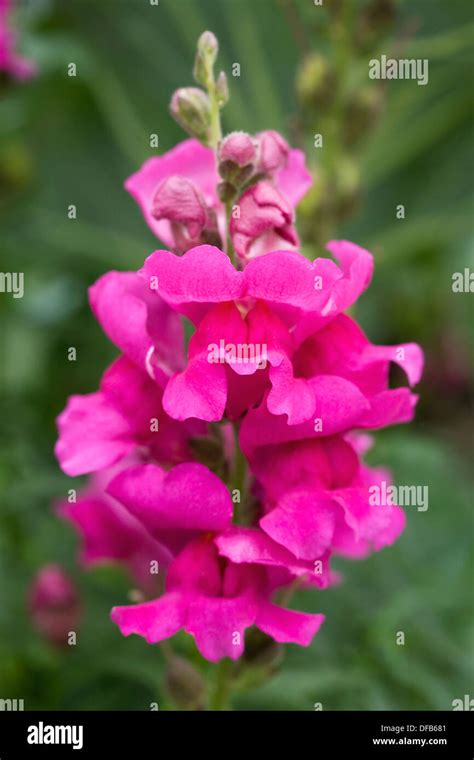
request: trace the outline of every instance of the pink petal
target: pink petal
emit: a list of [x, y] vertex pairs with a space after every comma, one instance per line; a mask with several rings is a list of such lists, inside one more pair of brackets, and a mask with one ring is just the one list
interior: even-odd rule
[[414, 411], [418, 398], [417, 394], [413, 394], [406, 388], [396, 388], [396, 389], [384, 391], [371, 398], [370, 408], [361, 418], [358, 423], [358, 427], [375, 429], [397, 424], [411, 421], [414, 415]]
[[305, 156], [302, 150], [296, 149], [291, 149], [289, 153], [286, 167], [280, 170], [275, 177], [276, 184], [281, 193], [287, 198], [291, 205], [296, 206], [304, 196], [313, 183], [313, 179], [305, 165]]
[[260, 526], [274, 540], [289, 549], [298, 559], [313, 560], [324, 554], [330, 546], [334, 531], [336, 518], [336, 511], [331, 498], [323, 493], [315, 491], [294, 491], [283, 496], [278, 505], [260, 520]]
[[102, 392], [80, 396], [71, 396], [64, 410], [57, 418], [59, 437], [55, 447], [55, 453], [64, 472], [73, 477], [108, 467], [130, 452], [135, 444], [128, 422], [111, 404]]
[[183, 602], [179, 593], [167, 593], [160, 598], [146, 603], [129, 606], [114, 607], [111, 612], [111, 618], [118, 626], [123, 636], [128, 636], [134, 633], [140, 635], [150, 644], [154, 644], [172, 636], [183, 626], [184, 618]]
[[150, 349], [156, 349], [154, 361], [159, 363], [170, 371], [183, 365], [183, 327], [179, 318], [166, 303], [150, 290], [143, 278], [132, 272], [109, 272], [100, 278], [89, 290], [90, 302], [95, 315], [109, 338], [113, 342], [138, 366], [145, 371]]
[[286, 609], [270, 603], [265, 603], [260, 609], [257, 617], [256, 624], [258, 628], [278, 642], [285, 643], [294, 643], [304, 646], [308, 646], [324, 621], [326, 615], [318, 614], [308, 614]]
[[151, 286], [157, 283], [157, 292], [169, 304], [196, 323], [206, 314], [211, 304], [229, 301], [239, 298], [242, 290], [242, 273], [235, 270], [228, 256], [217, 248], [209, 245], [203, 245], [190, 249], [180, 258], [167, 251], [157, 251], [146, 259], [142, 273]]
[[189, 361], [185, 371], [172, 377], [165, 390], [163, 401], [165, 411], [173, 418], [177, 420], [186, 420], [193, 417], [205, 421], [219, 421], [223, 418], [227, 397], [226, 369], [223, 364], [210, 364], [206, 355], [199, 355]]
[[187, 463], [178, 465], [166, 473], [156, 464], [148, 464], [129, 468], [118, 475], [110, 484], [107, 490], [115, 498], [122, 503], [153, 533], [175, 529], [211, 531], [224, 529], [231, 522], [233, 509], [230, 493], [220, 479], [204, 466], [198, 463]]
[[301, 576], [313, 576], [317, 584], [322, 587], [326, 587], [329, 583], [329, 565], [327, 556], [321, 558], [322, 566], [322, 572], [315, 573], [314, 561], [299, 560], [290, 552], [259, 529], [236, 526], [217, 536], [215, 541], [220, 553], [237, 564], [243, 563], [258, 564], [274, 567], [285, 567], [292, 575]]
[[197, 647], [204, 658], [212, 662], [216, 662], [227, 656], [235, 661], [243, 654], [245, 639], [245, 630], [255, 622], [257, 607], [246, 595], [234, 598], [225, 598], [199, 597], [189, 603], [185, 630], [195, 637]]
[[418, 383], [422, 375], [424, 359], [422, 350], [416, 343], [407, 343], [396, 346], [376, 346], [368, 344], [365, 349], [362, 356], [362, 361], [370, 363], [381, 361], [392, 361], [398, 364], [404, 371], [408, 378], [410, 385], [414, 385]]

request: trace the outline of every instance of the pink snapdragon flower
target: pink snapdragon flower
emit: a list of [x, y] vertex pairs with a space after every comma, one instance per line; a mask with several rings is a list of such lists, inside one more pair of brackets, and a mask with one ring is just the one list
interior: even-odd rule
[[12, 0], [0, 0], [0, 72], [4, 72], [14, 79], [21, 81], [29, 79], [36, 73], [36, 65], [28, 59], [19, 55], [16, 51], [16, 35], [13, 29], [10, 16], [12, 11]]
[[[377, 427], [410, 418], [416, 398], [405, 388], [390, 390], [388, 386], [388, 366], [392, 358], [404, 367], [411, 382], [418, 382], [422, 364], [421, 351], [413, 344], [379, 348], [372, 346], [353, 322], [341, 315], [368, 285], [372, 272], [372, 257], [367, 251], [344, 241], [334, 241], [327, 247], [341, 260], [341, 269], [330, 259], [318, 259], [312, 264], [295, 252], [277, 251], [251, 260], [243, 272], [236, 271], [225, 254], [212, 246], [199, 246], [178, 259], [167, 251], [157, 251], [146, 260], [142, 274], [170, 306], [193, 321], [197, 328], [189, 344], [187, 367], [169, 380], [163, 394], [163, 406], [170, 416], [182, 420], [193, 417], [208, 421], [218, 421], [225, 415], [235, 420], [261, 402], [262, 408], [281, 418], [280, 425], [305, 426], [304, 433], [308, 433], [317, 416], [323, 420], [323, 436], [356, 426]], [[248, 352], [241, 362], [235, 356], [235, 349]], [[217, 346], [218, 359], [210, 352]], [[337, 338], [337, 350], [331, 347]]]
[[190, 542], [170, 567], [167, 577], [165, 594], [157, 600], [142, 604], [113, 608], [111, 616], [125, 637], [135, 632], [145, 638], [148, 643], [155, 643], [174, 635], [182, 628], [194, 637], [199, 651], [208, 661], [215, 662], [226, 656], [234, 660], [243, 654], [245, 630], [254, 625], [276, 641], [296, 643], [308, 647], [324, 620], [324, 615], [303, 613], [283, 608], [268, 600], [272, 590], [271, 583], [264, 568], [249, 564], [238, 565], [220, 557], [212, 537], [201, 537]]
[[[257, 528], [239, 529], [237, 536], [233, 522], [233, 506], [229, 492], [220, 479], [201, 463], [185, 463], [178, 465], [167, 472], [157, 464], [150, 463], [123, 469], [108, 485], [107, 492], [125, 507], [134, 518], [140, 521], [153, 539], [170, 548], [173, 552], [184, 547], [189, 540], [196, 538], [201, 534], [212, 532], [219, 547], [221, 539], [226, 546], [225, 557], [231, 539], [238, 538], [238, 555], [234, 555], [236, 562], [262, 565], [279, 570], [277, 574], [283, 585], [298, 576], [310, 576], [314, 571], [314, 565], [300, 560], [290, 552], [280, 546]], [[321, 561], [316, 577], [310, 579], [322, 589], [331, 583], [329, 564], [330, 551], [324, 549], [316, 559]]]
[[379, 486], [382, 480], [389, 481], [389, 475], [383, 468], [371, 469], [361, 462], [353, 443], [339, 435], [287, 442], [268, 444], [252, 450], [250, 460], [252, 471], [259, 482], [265, 495], [263, 513], [259, 523], [262, 530], [300, 559], [311, 560], [328, 551], [354, 558], [366, 556], [372, 550], [378, 550], [394, 542], [405, 526], [404, 512], [397, 506], [387, 505], [374, 508], [370, 502], [371, 489]]
[[[107, 490], [129, 509], [149, 530], [150, 534], [163, 540], [181, 528], [184, 546], [170, 566], [166, 578], [166, 594], [156, 601], [132, 606], [115, 608], [111, 617], [119, 626], [123, 634], [137, 633], [153, 644], [172, 635], [182, 628], [195, 637], [198, 648], [206, 659], [216, 661], [227, 655], [236, 660], [244, 649], [244, 630], [254, 624], [277, 641], [292, 641], [305, 645], [309, 644], [324, 619], [322, 615], [307, 615], [279, 608], [268, 600], [275, 589], [274, 567], [289, 570], [285, 565], [291, 555], [263, 536], [259, 544], [241, 536], [241, 548], [237, 564], [219, 557], [219, 536], [232, 538], [232, 503], [229, 492], [218, 478], [200, 464], [182, 464], [165, 474], [157, 465], [144, 465], [124, 471], [113, 480]], [[294, 574], [310, 574], [310, 565], [304, 568], [300, 565]], [[257, 542], [259, 533], [254, 531]]]
[[[125, 187], [137, 201], [150, 228], [168, 247], [180, 253], [198, 244], [222, 241], [225, 237], [225, 222], [224, 207], [217, 194], [219, 179], [214, 153], [193, 138], [183, 142], [162, 156], [149, 158], [138, 171], [126, 180]], [[269, 215], [273, 215], [272, 227], [280, 231], [284, 239], [296, 239], [296, 232], [291, 227], [294, 208], [312, 184], [311, 176], [305, 167], [304, 154], [299, 150], [289, 149], [282, 137], [277, 140], [274, 133], [262, 133], [252, 140], [241, 133], [234, 133], [226, 137], [221, 147], [223, 161], [233, 161], [239, 166], [255, 161], [255, 170], [262, 171], [271, 178], [273, 192], [265, 191], [268, 206], [266, 229], [270, 229]], [[242, 206], [241, 221], [250, 208], [250, 196], [241, 200]], [[246, 252], [239, 237], [237, 247], [244, 257]], [[238, 227], [231, 233], [236, 236], [243, 234]], [[261, 252], [268, 252], [273, 248], [260, 246]], [[257, 221], [253, 212], [253, 228], [256, 229]], [[268, 245], [275, 241], [268, 238]], [[259, 191], [259, 197], [265, 194]]]

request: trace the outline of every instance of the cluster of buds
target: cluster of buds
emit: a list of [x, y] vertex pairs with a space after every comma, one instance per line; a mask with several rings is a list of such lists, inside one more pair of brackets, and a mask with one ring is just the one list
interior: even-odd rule
[[198, 139], [202, 144], [215, 148], [220, 136], [220, 124], [219, 113], [228, 101], [228, 88], [226, 75], [222, 70], [216, 79], [214, 73], [214, 66], [218, 53], [218, 43], [216, 37], [210, 32], [206, 31], [201, 36], [198, 41], [193, 73], [197, 83], [204, 87], [189, 87], [179, 88], [174, 94], [171, 100], [170, 109], [172, 116], [189, 135]]

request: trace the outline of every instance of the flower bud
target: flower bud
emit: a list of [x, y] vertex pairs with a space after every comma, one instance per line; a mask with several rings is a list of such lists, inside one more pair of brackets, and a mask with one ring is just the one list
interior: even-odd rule
[[210, 140], [210, 128], [211, 118], [209, 98], [205, 92], [198, 88], [187, 87], [176, 90], [172, 98], [170, 106], [170, 110], [173, 117], [182, 128], [192, 136], [197, 138], [207, 146]]
[[229, 94], [227, 78], [225, 72], [221, 71], [217, 79], [215, 87], [215, 92], [218, 104], [221, 109], [228, 102], [229, 98]]
[[52, 564], [43, 567], [37, 574], [30, 589], [28, 603], [30, 615], [34, 625], [41, 634], [52, 644], [58, 647], [67, 645], [67, 638], [69, 633], [76, 630], [81, 616], [80, 604], [77, 592], [72, 582], [59, 565]]
[[226, 161], [233, 163], [240, 167], [243, 167], [254, 162], [256, 158], [256, 150], [254, 142], [250, 135], [244, 132], [236, 132], [231, 133], [224, 138], [219, 147], [219, 159], [221, 162]]
[[198, 238], [207, 221], [207, 209], [203, 196], [191, 180], [181, 176], [172, 176], [165, 179], [158, 187], [153, 198], [151, 213], [156, 220], [167, 219], [172, 222], [177, 222], [185, 226], [191, 238]]
[[204, 87], [208, 87], [213, 78], [213, 67], [217, 57], [218, 51], [218, 42], [213, 32], [205, 31], [200, 37], [197, 44], [197, 49], [193, 72], [195, 80]]
[[268, 130], [258, 134], [259, 152], [257, 168], [259, 172], [270, 174], [284, 168], [287, 162], [289, 147], [287, 143], [279, 133], [273, 130]]

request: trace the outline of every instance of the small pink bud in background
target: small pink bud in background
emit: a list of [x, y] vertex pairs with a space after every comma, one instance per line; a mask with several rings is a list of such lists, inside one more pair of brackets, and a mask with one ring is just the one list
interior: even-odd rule
[[73, 583], [62, 568], [54, 563], [45, 566], [38, 571], [29, 590], [28, 605], [30, 616], [35, 627], [52, 645], [59, 647], [68, 645], [68, 633], [76, 631], [81, 617], [81, 607], [77, 591]]
[[256, 156], [256, 149], [254, 141], [251, 136], [244, 132], [240, 132], [236, 131], [226, 136], [220, 145], [219, 150], [219, 160], [222, 162], [229, 161], [241, 167], [254, 163]]
[[206, 205], [203, 196], [191, 180], [180, 176], [171, 176], [163, 181], [159, 186], [153, 198], [152, 215], [157, 220], [166, 219], [172, 222], [182, 224], [186, 229], [189, 236], [192, 240], [197, 240], [206, 224], [208, 216]]
[[273, 130], [268, 130], [258, 134], [257, 136], [259, 143], [258, 172], [271, 173], [284, 168], [287, 162], [289, 151], [289, 146], [282, 136], [277, 132]]

